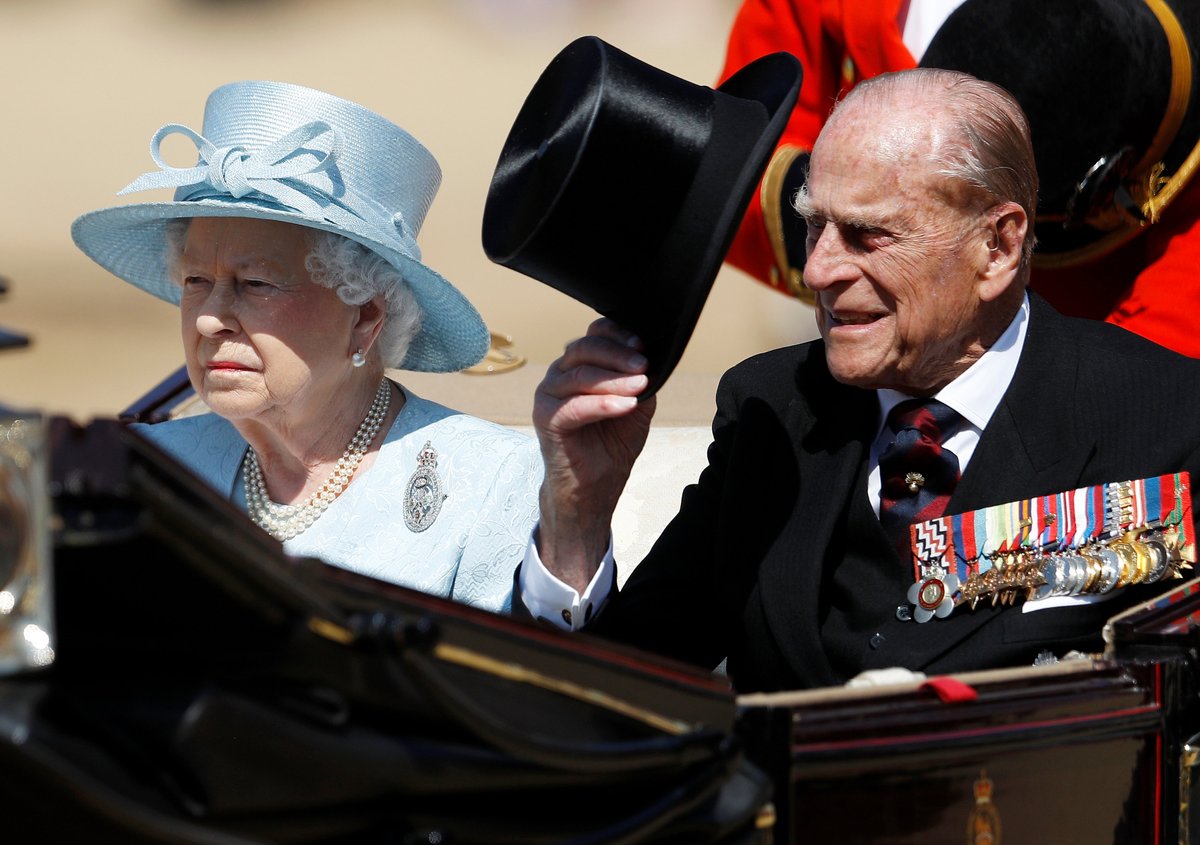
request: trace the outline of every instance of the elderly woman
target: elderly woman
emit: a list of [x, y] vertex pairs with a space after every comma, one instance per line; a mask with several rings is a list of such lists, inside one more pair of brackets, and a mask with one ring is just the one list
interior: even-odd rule
[[[453, 286], [421, 261], [415, 237], [437, 189], [441, 173], [431, 154], [404, 130], [356, 104], [299, 86], [245, 81], [218, 88], [207, 101], [203, 135], [176, 124], [161, 128], [150, 146], [160, 170], [142, 176], [122, 192], [174, 186], [174, 201], [113, 207], [85, 214], [73, 223], [73, 238], [84, 252], [115, 275], [181, 307], [184, 353], [191, 384], [211, 412], [144, 427], [140, 430], [240, 507], [289, 551], [425, 591], [499, 611], [509, 608], [512, 578], [536, 519], [541, 463], [534, 440], [425, 400], [385, 377], [385, 368], [448, 372], [471, 366], [485, 354], [489, 336], [477, 312]], [[170, 168], [158, 155], [164, 136], [186, 135], [200, 150], [196, 167]]]

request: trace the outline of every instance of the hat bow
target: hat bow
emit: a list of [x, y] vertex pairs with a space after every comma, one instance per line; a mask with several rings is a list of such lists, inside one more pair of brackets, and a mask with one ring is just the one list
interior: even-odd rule
[[[161, 170], [145, 173], [121, 190], [118, 195], [160, 188], [177, 188], [176, 200], [182, 202], [231, 197], [238, 200], [253, 194], [298, 213], [337, 224], [347, 224], [349, 216], [379, 232], [385, 242], [399, 241], [401, 250], [418, 261], [421, 253], [413, 233], [400, 212], [391, 213], [374, 201], [347, 188], [337, 173], [336, 165], [342, 141], [339, 131], [324, 121], [316, 120], [300, 126], [262, 149], [251, 151], [240, 145], [220, 147], [183, 124], [166, 124], [151, 138], [150, 153]], [[181, 168], [166, 164], [161, 155], [161, 141], [173, 134], [182, 134], [196, 145], [200, 161], [193, 167]]]

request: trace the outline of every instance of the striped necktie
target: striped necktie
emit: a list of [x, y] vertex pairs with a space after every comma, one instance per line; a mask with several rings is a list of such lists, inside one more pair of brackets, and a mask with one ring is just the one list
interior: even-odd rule
[[957, 456], [941, 443], [959, 423], [962, 418], [946, 405], [935, 400], [915, 399], [901, 402], [889, 414], [887, 424], [895, 438], [880, 456], [879, 463], [881, 481], [880, 502], [880, 521], [904, 559], [909, 547], [909, 527], [913, 524], [942, 516], [961, 473]]

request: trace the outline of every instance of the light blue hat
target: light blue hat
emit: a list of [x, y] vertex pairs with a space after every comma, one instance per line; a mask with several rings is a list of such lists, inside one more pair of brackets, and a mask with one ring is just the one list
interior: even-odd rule
[[[160, 170], [142, 175], [119, 194], [166, 187], [176, 187], [174, 200], [112, 207], [84, 214], [73, 223], [72, 236], [81, 250], [110, 272], [166, 301], [179, 304], [181, 288], [169, 279], [165, 253], [167, 224], [174, 219], [198, 217], [245, 217], [286, 222], [341, 234], [378, 253], [403, 274], [423, 312], [421, 326], [403, 362], [384, 362], [404, 369], [437, 372], [457, 371], [477, 363], [487, 351], [490, 336], [478, 312], [452, 284], [422, 262], [416, 237], [441, 181], [440, 167], [429, 151], [404, 130], [360, 105], [313, 89], [277, 82], [245, 81], [216, 88], [206, 102], [202, 135], [177, 123], [161, 127], [151, 140], [151, 153]], [[200, 155], [196, 167], [178, 168], [163, 163], [159, 150], [163, 138], [182, 133], [196, 144]]]

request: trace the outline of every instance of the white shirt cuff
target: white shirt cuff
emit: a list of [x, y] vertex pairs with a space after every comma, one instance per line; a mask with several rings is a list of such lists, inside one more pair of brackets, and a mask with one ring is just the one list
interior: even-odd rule
[[541, 560], [537, 550], [537, 527], [534, 528], [522, 563], [519, 578], [522, 600], [529, 612], [536, 618], [544, 620], [563, 631], [576, 631], [582, 629], [594, 616], [607, 599], [614, 580], [615, 565], [611, 532], [607, 549], [599, 567], [582, 595], [550, 573]]

